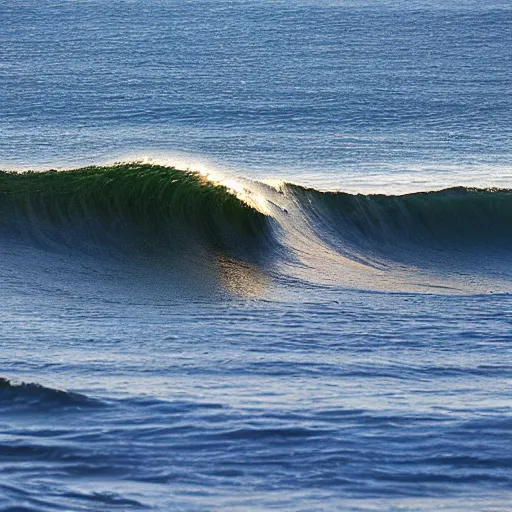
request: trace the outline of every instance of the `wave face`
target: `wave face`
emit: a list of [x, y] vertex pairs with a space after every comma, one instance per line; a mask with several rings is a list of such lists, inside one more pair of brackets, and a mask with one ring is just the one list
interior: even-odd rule
[[512, 190], [487, 189], [451, 188], [439, 191], [415, 193], [395, 196], [381, 195], [354, 195], [341, 192], [323, 192], [294, 185], [287, 184], [286, 188], [300, 204], [303, 211], [318, 224], [319, 228], [331, 233], [335, 232], [345, 241], [362, 247], [370, 245], [381, 248], [391, 244], [413, 244], [421, 246], [466, 247], [481, 245], [511, 248], [512, 242]]
[[83, 243], [88, 244], [92, 242], [111, 243], [129, 238], [131, 242], [147, 242], [153, 245], [196, 241], [208, 244], [215, 248], [237, 251], [249, 246], [267, 229], [267, 217], [239, 199], [224, 186], [212, 183], [198, 173], [177, 170], [171, 167], [137, 163], [129, 163], [103, 167], [89, 167], [70, 171], [50, 172], [0, 173], [0, 209], [4, 234], [26, 235], [39, 241]]
[[[426, 270], [432, 275], [420, 277], [427, 286], [440, 287], [451, 281], [450, 286], [468, 291], [473, 289], [474, 276], [482, 284], [484, 279], [487, 283], [480, 291], [495, 289], [510, 291], [512, 255], [512, 189], [479, 189], [459, 187], [442, 190], [401, 195], [356, 195], [340, 192], [325, 192], [286, 183], [282, 189], [318, 237], [322, 244], [346, 259], [383, 272], [388, 282], [398, 276], [398, 269], [407, 270], [409, 281], [419, 279], [418, 271]], [[385, 284], [385, 288], [398, 289]], [[433, 281], [432, 272], [438, 275]]]

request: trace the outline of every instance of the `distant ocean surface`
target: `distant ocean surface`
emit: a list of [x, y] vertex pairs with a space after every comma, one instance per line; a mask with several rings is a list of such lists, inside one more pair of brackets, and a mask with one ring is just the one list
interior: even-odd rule
[[509, 1], [369, 0], [0, 0], [0, 363], [0, 512], [281, 510], [300, 511], [509, 511], [512, 496], [512, 7]]

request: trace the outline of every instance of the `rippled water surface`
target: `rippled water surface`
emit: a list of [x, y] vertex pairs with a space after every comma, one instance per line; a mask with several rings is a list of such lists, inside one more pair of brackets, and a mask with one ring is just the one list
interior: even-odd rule
[[0, 512], [186, 510], [508, 511], [512, 497], [511, 329], [512, 325], [512, 121], [512, 11], [508, 1], [415, 1], [125, 0], [0, 1], [0, 170], [37, 172], [0, 174]]
[[[339, 509], [352, 502], [354, 509], [385, 509], [403, 505], [406, 510], [423, 510], [452, 505], [457, 510], [472, 508], [506, 510], [510, 486], [510, 312], [509, 297], [441, 297], [313, 290], [299, 300], [164, 301], [145, 294], [128, 299], [90, 298], [80, 291], [41, 294], [36, 301], [21, 297], [4, 322], [2, 366], [8, 374], [28, 383], [36, 378], [47, 387], [0, 382], [2, 477], [2, 494], [7, 504], [28, 503], [31, 510], [128, 508], [185, 509]], [[64, 383], [73, 393], [56, 390]]]
[[202, 0], [191, 2], [129, 0], [39, 1], [2, 0], [0, 4], [2, 81], [0, 163], [14, 167], [66, 167], [126, 157], [189, 155], [182, 158], [189, 163], [201, 160], [259, 178], [282, 177], [326, 188], [380, 189], [391, 183], [395, 189], [468, 184], [510, 186], [511, 136], [511, 62], [512, 23], [508, 0], [439, 2], [294, 0], [285, 3], [266, 0]]

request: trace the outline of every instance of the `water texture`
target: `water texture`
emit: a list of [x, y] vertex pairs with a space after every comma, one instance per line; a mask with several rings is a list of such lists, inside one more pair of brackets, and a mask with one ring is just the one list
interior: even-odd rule
[[512, 73], [512, 9], [506, 0], [409, 1], [267, 0], [111, 0], [0, 0], [0, 405], [0, 512], [282, 510], [305, 511], [509, 511], [512, 494], [511, 328], [512, 324]]

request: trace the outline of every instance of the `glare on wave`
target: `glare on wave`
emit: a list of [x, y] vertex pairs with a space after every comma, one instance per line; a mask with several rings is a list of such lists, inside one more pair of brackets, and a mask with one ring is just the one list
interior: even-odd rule
[[199, 171], [201, 175], [205, 177], [209, 181], [214, 184], [224, 186], [240, 200], [249, 206], [264, 214], [268, 215], [272, 214], [269, 208], [267, 200], [262, 196], [252, 191], [245, 185], [241, 183], [232, 177], [227, 177], [216, 171], [207, 170], [205, 171]]
[[174, 154], [162, 153], [157, 152], [149, 154], [136, 154], [126, 155], [117, 161], [130, 162], [136, 162], [166, 166], [185, 171], [197, 173], [213, 184], [225, 187], [240, 200], [249, 206], [266, 215], [271, 215], [271, 211], [269, 207], [268, 202], [262, 195], [250, 189], [247, 185], [219, 170], [215, 164], [197, 156], [178, 153]]

